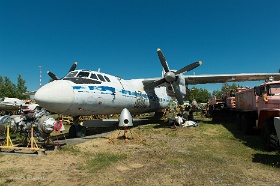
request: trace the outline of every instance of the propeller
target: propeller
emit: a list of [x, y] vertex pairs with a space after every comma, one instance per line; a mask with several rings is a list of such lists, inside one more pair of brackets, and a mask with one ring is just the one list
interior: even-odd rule
[[176, 81], [179, 75], [179, 74], [190, 71], [197, 67], [201, 65], [202, 63], [201, 61], [195, 62], [184, 67], [179, 70], [175, 71], [170, 71], [168, 64], [161, 50], [161, 49], [158, 48], [157, 51], [159, 59], [163, 68], [165, 72], [164, 76], [162, 79], [155, 81], [149, 85], [156, 87], [154, 86], [158, 86], [163, 83], [170, 83], [172, 87], [175, 94], [175, 96], [179, 104], [182, 105], [184, 104], [183, 97], [182, 93], [181, 95], [179, 84]]
[[[59, 78], [53, 73], [49, 71], [47, 71], [47, 73], [51, 78], [53, 80], [58, 80]], [[76, 68], [78, 64], [78, 62], [74, 62], [74, 63], [69, 70], [69, 72], [74, 71]]]
[[74, 63], [69, 70], [69, 72], [74, 71], [76, 68], [78, 64], [78, 62], [74, 62]]
[[47, 73], [52, 79], [53, 80], [58, 80], [58, 77], [53, 73], [49, 71], [47, 71]]

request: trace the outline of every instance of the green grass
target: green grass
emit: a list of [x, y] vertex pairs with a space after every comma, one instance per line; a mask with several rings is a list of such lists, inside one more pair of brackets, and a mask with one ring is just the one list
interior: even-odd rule
[[114, 163], [118, 162], [119, 161], [125, 160], [127, 157], [127, 155], [125, 154], [120, 154], [105, 152], [107, 153], [98, 153], [93, 156], [93, 158], [90, 158], [86, 160], [85, 165], [81, 166], [80, 169], [85, 169], [91, 172], [96, 172], [101, 170], [109, 166]]
[[[251, 160], [254, 162], [259, 162], [267, 166], [272, 167], [280, 167], [280, 159], [279, 152], [275, 151], [270, 152], [266, 151], [263, 145], [263, 141], [259, 131], [255, 131], [255, 133], [250, 135], [244, 135], [240, 133], [242, 132], [237, 131], [236, 127], [234, 123], [222, 123], [224, 122], [219, 123], [205, 122], [205, 118], [201, 118], [201, 123], [200, 128], [202, 132], [201, 138], [214, 142], [216, 143], [209, 144], [209, 148], [212, 154], [219, 154], [219, 156], [229, 157], [242, 160]], [[210, 128], [216, 128], [214, 130]]]
[[81, 153], [80, 148], [78, 146], [72, 145], [66, 145], [68, 146], [64, 146], [62, 149], [62, 152], [69, 153], [73, 155], [77, 155]]
[[[239, 133], [233, 123], [216, 123], [207, 118], [200, 118], [195, 116], [199, 123], [198, 127], [182, 127], [172, 128], [167, 124], [160, 123], [145, 125], [141, 125], [132, 129], [146, 142], [142, 143], [131, 141], [128, 144], [121, 139], [113, 145], [103, 139], [95, 138], [87, 145], [71, 145], [63, 146], [61, 153], [71, 156], [71, 160], [76, 165], [72, 172], [74, 173], [80, 185], [90, 185], [93, 183], [96, 185], [275, 185], [279, 185], [280, 171], [280, 155], [276, 152], [266, 152], [262, 146], [262, 142], [261, 138], [258, 134], [252, 135], [243, 135]], [[10, 185], [22, 184], [17, 180], [11, 178], [24, 174], [21, 172], [28, 172], [26, 169], [18, 171], [9, 167], [0, 173], [0, 185]], [[65, 185], [69, 185], [73, 184], [72, 174], [64, 174], [61, 178], [65, 180]], [[44, 185], [53, 185], [54, 181], [50, 179], [38, 183]], [[49, 158], [47, 155], [39, 158]]]

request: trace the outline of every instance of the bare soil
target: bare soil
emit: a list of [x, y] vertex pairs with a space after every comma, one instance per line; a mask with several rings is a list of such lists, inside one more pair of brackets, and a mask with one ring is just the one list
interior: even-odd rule
[[[131, 134], [122, 130], [118, 136], [118, 131], [109, 134], [105, 137], [94, 138], [83, 143], [78, 144], [74, 146], [62, 146], [62, 150], [54, 151], [48, 151], [46, 155], [33, 155], [20, 153], [8, 154], [4, 153], [0, 155], [0, 185], [66, 185], [70, 186], [75, 185], [280, 185], [280, 157], [278, 152], [264, 152], [259, 145], [255, 145], [245, 138], [239, 138], [230, 130], [231, 126], [226, 126], [219, 124], [214, 124], [207, 121], [200, 121], [198, 127], [183, 128], [179, 127], [175, 128], [167, 127], [159, 124], [155, 124], [140, 126], [133, 128], [134, 140], [126, 140], [122, 138], [122, 134]], [[99, 154], [124, 155], [127, 157], [111, 163], [107, 165], [96, 167], [90, 163]], [[141, 137], [137, 137], [134, 132]]]

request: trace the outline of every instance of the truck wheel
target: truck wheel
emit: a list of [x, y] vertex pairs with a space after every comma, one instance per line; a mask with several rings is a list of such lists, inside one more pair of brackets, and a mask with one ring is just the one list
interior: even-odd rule
[[273, 118], [270, 119], [263, 122], [262, 130], [262, 134], [264, 142], [264, 148], [269, 151], [276, 150], [278, 148], [279, 144], [279, 140], [278, 140], [276, 132], [274, 127]]
[[235, 123], [238, 131], [241, 131], [242, 127], [241, 129], [241, 121], [240, 114], [237, 114], [235, 118]]
[[249, 116], [245, 114], [243, 115], [242, 116], [240, 124], [241, 122], [241, 130], [243, 134], [250, 134], [252, 133], [253, 125], [252, 127], [252, 122], [250, 116]]

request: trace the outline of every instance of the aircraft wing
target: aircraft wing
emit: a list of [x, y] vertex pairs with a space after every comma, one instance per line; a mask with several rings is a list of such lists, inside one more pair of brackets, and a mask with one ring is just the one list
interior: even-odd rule
[[[275, 79], [273, 80], [280, 80], [280, 73], [240, 73], [238, 74], [220, 74], [192, 75], [185, 75], [184, 78], [185, 76], [186, 85], [191, 84], [200, 84], [215, 83], [234, 82], [254, 81], [258, 81], [263, 80], [263, 81], [267, 80], [272, 77]], [[143, 82], [144, 86], [148, 85], [155, 81], [162, 79], [163, 78], [151, 78], [147, 79], [143, 79]]]
[[186, 85], [187, 84], [198, 84], [215, 83], [234, 82], [253, 81], [258, 81], [263, 80], [263, 81], [267, 80], [272, 77], [275, 79], [273, 80], [280, 80], [280, 73], [242, 73], [238, 74], [227, 74], [207, 75], [193, 75], [185, 76]]
[[22, 94], [25, 95], [30, 95], [28, 96], [32, 95], [35, 95], [36, 91], [29, 91], [31, 92], [26, 92]]

